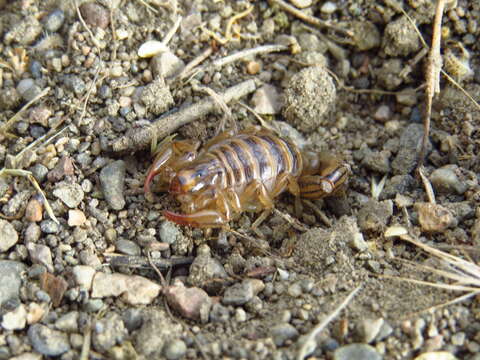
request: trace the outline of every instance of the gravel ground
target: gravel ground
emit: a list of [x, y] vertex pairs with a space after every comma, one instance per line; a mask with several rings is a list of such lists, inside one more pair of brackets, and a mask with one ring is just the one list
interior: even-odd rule
[[[425, 48], [409, 18], [429, 44], [432, 36], [434, 1], [241, 1], [118, 1], [0, 0], [0, 161], [3, 168], [0, 179], [0, 359], [272, 359], [462, 359], [480, 360], [480, 327], [477, 296], [459, 303], [425, 311], [465, 293], [398, 280], [402, 277], [448, 285], [449, 281], [431, 272], [443, 265], [406, 241], [406, 235], [468, 260], [475, 279], [467, 284], [478, 288], [480, 273], [475, 267], [480, 243], [479, 128], [480, 111], [464, 92], [442, 77], [440, 94], [435, 97], [424, 172], [437, 200], [432, 202], [415, 170], [423, 132]], [[277, 199], [275, 212], [258, 228], [263, 238], [248, 229], [258, 215], [244, 214], [230, 224], [234, 232], [208, 234], [165, 221], [162, 209], [178, 210], [178, 204], [167, 194], [156, 194], [152, 202], [145, 199], [143, 184], [151, 159], [148, 147], [153, 135], [176, 132], [180, 138], [208, 141], [222, 125], [230, 128], [233, 120], [240, 128], [263, 123], [307, 149], [333, 152], [353, 168], [346, 189], [334, 197], [305, 203], [296, 223], [293, 197], [286, 193]], [[480, 2], [460, 0], [443, 15], [442, 48], [444, 68], [477, 102], [480, 98]], [[321, 329], [317, 326], [360, 285], [360, 289], [333, 321]], [[257, 48], [257, 53], [230, 59], [228, 55]], [[218, 99], [229, 95], [228, 108]]]

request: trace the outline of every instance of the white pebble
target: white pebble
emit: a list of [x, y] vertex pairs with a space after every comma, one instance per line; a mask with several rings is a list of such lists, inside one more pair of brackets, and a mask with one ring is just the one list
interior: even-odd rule
[[335, 3], [328, 1], [323, 4], [321, 8], [321, 12], [325, 14], [331, 14], [337, 10], [337, 6]]
[[149, 58], [154, 56], [160, 53], [169, 51], [169, 48], [162, 42], [155, 40], [151, 40], [146, 42], [141, 45], [138, 51], [138, 56], [142, 58]]
[[127, 38], [128, 38], [129, 34], [127, 30], [123, 29], [117, 29], [116, 31], [116, 35], [118, 39], [119, 40], [123, 40]]

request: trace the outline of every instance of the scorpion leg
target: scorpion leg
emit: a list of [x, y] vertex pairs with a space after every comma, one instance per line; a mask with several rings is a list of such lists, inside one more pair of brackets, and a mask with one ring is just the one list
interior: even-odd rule
[[272, 193], [274, 197], [278, 196], [281, 192], [283, 192], [286, 187], [291, 194], [295, 196], [295, 212], [297, 217], [301, 216], [302, 210], [302, 205], [300, 199], [300, 187], [296, 178], [292, 174], [288, 173], [283, 173], [278, 176], [277, 184], [274, 188]]
[[206, 209], [190, 214], [180, 214], [176, 213], [166, 210], [163, 213], [167, 219], [180, 225], [184, 225], [193, 227], [206, 228], [219, 228], [225, 227], [229, 220], [226, 216], [220, 213], [219, 211], [210, 209]]
[[240, 203], [242, 204], [243, 210], [249, 210], [251, 209], [256, 210], [260, 209], [258, 205], [251, 208], [248, 207], [252, 205], [252, 199], [258, 199], [260, 203], [264, 210], [260, 216], [256, 219], [252, 225], [252, 229], [255, 231], [268, 216], [271, 212], [273, 210], [274, 204], [272, 196], [269, 194], [265, 186], [259, 181], [255, 180], [250, 183], [245, 189], [243, 193], [240, 197]]
[[178, 169], [186, 163], [190, 162], [195, 159], [197, 150], [200, 144], [199, 141], [193, 142], [185, 140], [181, 141], [172, 141], [169, 138], [165, 143], [160, 145], [153, 163], [148, 170], [144, 185], [144, 189], [145, 193], [150, 193], [150, 186], [155, 176], [163, 172], [173, 174]]
[[348, 175], [351, 171], [348, 164], [340, 164], [339, 166], [333, 167], [321, 172], [321, 175], [305, 175], [300, 177], [299, 181], [300, 191], [300, 195], [305, 198], [317, 199], [334, 194], [341, 186], [345, 182]]

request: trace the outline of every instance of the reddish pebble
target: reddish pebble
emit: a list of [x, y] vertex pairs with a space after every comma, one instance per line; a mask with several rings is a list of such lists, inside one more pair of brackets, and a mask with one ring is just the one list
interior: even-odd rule
[[63, 156], [58, 162], [54, 168], [49, 172], [47, 176], [49, 181], [52, 182], [57, 182], [63, 178], [65, 176], [70, 176], [74, 174], [74, 171], [73, 162], [71, 158], [67, 156]]
[[89, 2], [87, 3], [83, 3], [79, 8], [82, 16], [87, 24], [91, 26], [95, 26], [104, 29], [108, 27], [110, 20], [109, 11], [104, 7], [100, 5], [93, 2]]
[[28, 203], [26, 208], [25, 215], [26, 220], [30, 222], [38, 222], [42, 220], [43, 216], [43, 206], [41, 202], [35, 198], [32, 198]]
[[[205, 291], [200, 288], [194, 287], [188, 288], [180, 283], [169, 287], [165, 291], [165, 295], [168, 302], [173, 308], [186, 318], [196, 320], [208, 320], [209, 311], [212, 305], [212, 300]], [[205, 315], [207, 319], [204, 319]]]

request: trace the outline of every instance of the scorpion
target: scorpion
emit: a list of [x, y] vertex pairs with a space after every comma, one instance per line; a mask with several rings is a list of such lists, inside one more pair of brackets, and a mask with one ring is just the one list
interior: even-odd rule
[[187, 140], [173, 141], [173, 137], [168, 137], [158, 146], [155, 158], [147, 173], [144, 185], [145, 194], [151, 194], [151, 184], [155, 176], [159, 178], [159, 190], [172, 194], [180, 202], [182, 214], [166, 210], [162, 213], [165, 218], [178, 224], [203, 228], [225, 228], [229, 222], [245, 211], [254, 212], [273, 210], [275, 198], [287, 189], [298, 202], [300, 198], [317, 199], [332, 195], [344, 184], [350, 172], [350, 166], [329, 154], [301, 150], [292, 142], [276, 136], [272, 131], [260, 126], [252, 126], [240, 132], [224, 131], [205, 144], [199, 152], [200, 142]]

